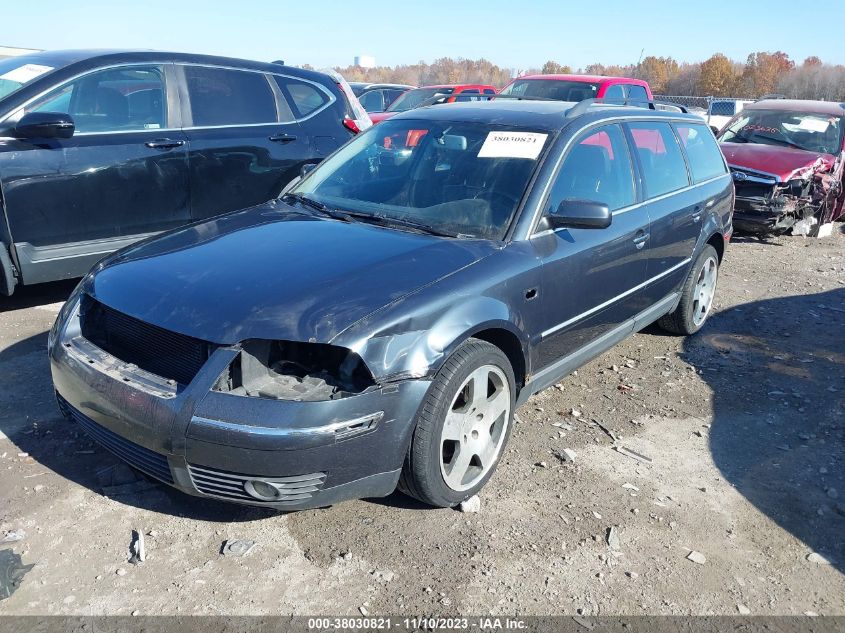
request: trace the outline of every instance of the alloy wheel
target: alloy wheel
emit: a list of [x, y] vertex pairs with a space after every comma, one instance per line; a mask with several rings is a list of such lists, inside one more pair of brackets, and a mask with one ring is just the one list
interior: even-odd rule
[[715, 294], [718, 275], [718, 263], [714, 257], [708, 257], [700, 270], [693, 292], [693, 307], [692, 318], [695, 325], [698, 326], [704, 322], [710, 312]]
[[440, 441], [440, 468], [444, 481], [449, 488], [458, 491], [468, 490], [486, 476], [496, 462], [505, 438], [512, 405], [511, 389], [504, 372], [496, 365], [484, 365], [474, 370], [464, 381], [452, 402], [442, 429]]

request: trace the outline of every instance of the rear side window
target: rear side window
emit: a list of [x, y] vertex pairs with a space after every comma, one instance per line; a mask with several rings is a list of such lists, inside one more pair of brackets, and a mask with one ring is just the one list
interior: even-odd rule
[[568, 199], [587, 200], [606, 203], [611, 211], [633, 204], [635, 200], [632, 165], [626, 141], [619, 125], [607, 125], [583, 137], [573, 145], [563, 163], [552, 190], [549, 209], [555, 209], [563, 201]]
[[673, 130], [668, 123], [660, 122], [629, 123], [629, 124], [640, 163], [642, 167], [647, 197], [654, 197], [675, 191], [689, 185], [685, 162]]
[[369, 112], [380, 112], [384, 110], [384, 91], [378, 90], [365, 93], [358, 98], [363, 108]]
[[608, 86], [604, 94], [604, 99], [613, 100], [624, 100], [625, 97], [623, 85], [619, 84], [612, 84], [614, 85]]
[[218, 68], [194, 66], [184, 66], [191, 107], [193, 126], [212, 126], [274, 123], [278, 121], [275, 98], [265, 75], [261, 73]]
[[299, 118], [306, 117], [320, 109], [329, 101], [328, 95], [313, 84], [287, 77], [275, 76], [274, 78], [285, 96], [291, 103], [294, 110], [297, 114]]
[[628, 85], [628, 96], [630, 101], [643, 102], [648, 102], [648, 95], [644, 87], [639, 85]]
[[722, 154], [715, 139], [708, 128], [704, 125], [694, 124], [676, 124], [676, 129], [686, 152], [687, 157], [694, 182], [698, 183], [727, 173]]
[[475, 97], [471, 97], [468, 95], [479, 95], [479, 89], [468, 89], [460, 92], [459, 96], [455, 97], [455, 102], [465, 102], [479, 100]]

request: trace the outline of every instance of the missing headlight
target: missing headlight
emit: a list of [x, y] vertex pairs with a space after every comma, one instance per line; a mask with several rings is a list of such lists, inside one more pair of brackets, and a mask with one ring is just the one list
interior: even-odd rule
[[375, 384], [371, 374], [358, 355], [345, 348], [324, 344], [281, 341], [249, 340], [242, 343], [242, 351], [229, 368], [219, 379], [214, 389], [235, 394], [284, 400], [305, 401], [317, 401], [335, 399], [361, 392]]

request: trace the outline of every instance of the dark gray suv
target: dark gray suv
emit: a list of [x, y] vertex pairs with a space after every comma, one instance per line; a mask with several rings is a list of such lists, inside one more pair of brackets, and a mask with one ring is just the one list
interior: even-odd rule
[[495, 100], [416, 109], [367, 130], [324, 161], [280, 199], [175, 231], [102, 260], [81, 283], [59, 315], [48, 342], [53, 378], [62, 411], [107, 448], [137, 468], [190, 494], [283, 509], [323, 506], [349, 498], [389, 495], [396, 487], [431, 505], [452, 506], [477, 492], [491, 476], [507, 442], [516, 406], [654, 320], [673, 333], [692, 334], [702, 327], [712, 306], [719, 266], [731, 234], [732, 180], [710, 129], [696, 116], [605, 104]]

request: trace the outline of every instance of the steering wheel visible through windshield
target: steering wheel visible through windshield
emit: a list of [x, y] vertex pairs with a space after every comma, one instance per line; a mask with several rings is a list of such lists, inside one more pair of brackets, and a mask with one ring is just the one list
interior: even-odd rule
[[400, 119], [390, 119], [368, 130], [323, 163], [290, 192], [361, 221], [397, 222], [429, 227], [432, 233], [497, 240], [503, 238], [547, 145], [549, 134], [544, 131], [479, 123]]
[[836, 155], [842, 150], [843, 121], [841, 117], [823, 114], [778, 110], [755, 110], [744, 110], [737, 118], [726, 127], [719, 137], [720, 142], [743, 143], [757, 143], [794, 148], [814, 152]]

